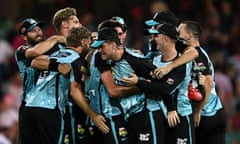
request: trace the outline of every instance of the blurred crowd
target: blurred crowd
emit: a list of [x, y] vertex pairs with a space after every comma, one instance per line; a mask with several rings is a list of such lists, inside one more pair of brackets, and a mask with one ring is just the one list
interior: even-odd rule
[[236, 0], [204, 0], [200, 1], [194, 0], [170, 0], [166, 1], [148, 0], [143, 0], [139, 1], [135, 0], [128, 1], [124, 0], [120, 1], [94, 0], [30, 0], [3, 0], [0, 9], [0, 89], [0, 141], [4, 141], [4, 144], [16, 143], [18, 136], [18, 110], [20, 103], [20, 97], [22, 93], [22, 88], [21, 81], [15, 61], [14, 54], [17, 47], [21, 45], [23, 41], [18, 33], [18, 28], [23, 19], [30, 17], [43, 21], [47, 24], [45, 31], [46, 38], [54, 34], [54, 30], [51, 24], [51, 18], [53, 14], [57, 9], [68, 6], [75, 7], [79, 12], [80, 23], [93, 31], [97, 30], [97, 24], [102, 20], [117, 15], [124, 17], [129, 27], [130, 27], [128, 41], [128, 45], [133, 48], [139, 50], [145, 53], [147, 49], [148, 41], [142, 34], [145, 20], [149, 19], [158, 11], [169, 9], [181, 20], [185, 19], [198, 21], [201, 25], [203, 30], [201, 39], [201, 43], [208, 53], [215, 67], [215, 78], [218, 93], [224, 105], [228, 122], [227, 125], [227, 142], [230, 144], [240, 143], [240, 3]]

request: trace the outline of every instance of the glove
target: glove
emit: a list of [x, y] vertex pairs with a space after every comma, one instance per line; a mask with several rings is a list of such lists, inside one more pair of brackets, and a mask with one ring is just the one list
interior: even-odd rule
[[111, 70], [111, 65], [107, 63], [107, 61], [102, 59], [101, 56], [100, 52], [99, 54], [98, 52], [95, 56], [95, 67], [97, 67], [100, 72], [103, 73], [104, 71]]
[[188, 89], [188, 96], [190, 100], [195, 101], [199, 101], [203, 100], [203, 96], [199, 90], [200, 89], [194, 88], [192, 84], [189, 84]]

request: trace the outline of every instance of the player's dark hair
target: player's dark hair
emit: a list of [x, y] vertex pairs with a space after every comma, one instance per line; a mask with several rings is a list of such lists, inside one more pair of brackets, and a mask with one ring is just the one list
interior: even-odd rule
[[103, 20], [98, 26], [98, 31], [104, 28], [110, 28], [114, 29], [116, 27], [120, 27], [124, 32], [124, 29], [122, 25], [122, 23], [121, 25], [118, 21], [111, 19], [105, 19], [107, 20]]
[[186, 32], [191, 33], [192, 33], [195, 38], [198, 39], [200, 38], [201, 34], [202, 33], [201, 28], [198, 22], [192, 21], [184, 21], [180, 23], [187, 25], [186, 26]]

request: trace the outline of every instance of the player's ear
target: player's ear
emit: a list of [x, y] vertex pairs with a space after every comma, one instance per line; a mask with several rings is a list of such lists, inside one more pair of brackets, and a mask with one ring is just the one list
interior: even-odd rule
[[82, 45], [86, 42], [84, 41], [86, 40], [82, 39], [79, 41], [81, 46], [84, 46]]
[[193, 34], [191, 33], [187, 33], [187, 39], [189, 40], [193, 38]]
[[64, 27], [67, 27], [68, 25], [67, 21], [62, 21], [61, 25]]
[[162, 38], [164, 42], [167, 42], [170, 38], [168, 36], [164, 35], [162, 35]]
[[82, 45], [89, 42], [89, 39], [84, 38], [80, 40], [80, 44]]
[[25, 33], [25, 36], [23, 33], [21, 36], [24, 41], [27, 41], [27, 37]]
[[91, 41], [91, 39], [89, 38], [83, 38], [80, 42], [81, 45], [84, 46], [90, 47]]

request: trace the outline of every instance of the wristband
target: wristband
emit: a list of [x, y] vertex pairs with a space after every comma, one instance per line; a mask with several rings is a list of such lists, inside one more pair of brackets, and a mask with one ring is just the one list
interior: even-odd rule
[[48, 68], [49, 71], [53, 71], [58, 72], [58, 66], [60, 63], [56, 61], [58, 60], [55, 59], [50, 59], [50, 62]]

